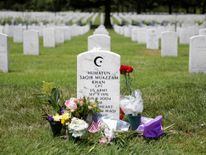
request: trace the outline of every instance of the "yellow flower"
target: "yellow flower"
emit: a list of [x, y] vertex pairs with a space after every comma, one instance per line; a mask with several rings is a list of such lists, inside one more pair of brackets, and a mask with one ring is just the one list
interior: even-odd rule
[[60, 121], [62, 118], [62, 116], [58, 114], [54, 115], [56, 116], [53, 116], [54, 121]]
[[93, 107], [89, 105], [88, 108], [89, 109], [91, 110]]
[[96, 108], [97, 107], [96, 103], [92, 103], [93, 108]]
[[68, 122], [71, 117], [71, 114], [67, 112], [68, 113], [64, 113], [62, 116], [61, 122], [63, 125], [67, 122]]

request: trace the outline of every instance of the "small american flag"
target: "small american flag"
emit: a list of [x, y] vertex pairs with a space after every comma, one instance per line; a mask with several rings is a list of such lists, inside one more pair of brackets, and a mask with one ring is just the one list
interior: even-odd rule
[[88, 130], [90, 133], [94, 133], [98, 132], [101, 128], [101, 121], [99, 120], [96, 122], [93, 121], [89, 127]]

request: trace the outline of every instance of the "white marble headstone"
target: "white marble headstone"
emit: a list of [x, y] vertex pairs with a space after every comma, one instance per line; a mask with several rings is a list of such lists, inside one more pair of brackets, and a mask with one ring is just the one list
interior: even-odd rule
[[119, 119], [119, 114], [120, 92], [120, 74], [119, 70], [120, 66], [120, 55], [117, 54], [109, 51], [97, 49], [95, 49], [82, 53], [77, 56], [77, 97], [80, 98], [84, 97], [88, 97], [92, 100], [95, 100], [96, 97], [99, 102], [99, 107], [101, 108], [103, 117], [104, 116], [108, 116], [117, 119]]
[[71, 38], [71, 29], [69, 27], [65, 26], [64, 29], [64, 40], [70, 40]]
[[4, 34], [0, 33], [0, 71], [4, 72], [8, 72], [9, 61], [8, 56], [8, 36]]
[[206, 28], [202, 29], [199, 30], [199, 35], [206, 35]]
[[129, 26], [125, 26], [124, 29], [124, 36], [126, 37], [130, 37], [131, 35], [131, 30]]
[[[179, 40], [180, 44], [189, 44], [190, 40], [190, 37], [194, 36], [195, 34], [196, 36], [196, 27], [192, 26], [194, 27], [183, 28], [182, 27], [180, 31]], [[198, 32], [197, 33], [198, 35]]]
[[190, 41], [189, 60], [189, 72], [202, 72], [206, 73], [206, 35], [201, 35], [197, 36], [191, 37]]
[[102, 34], [109, 35], [109, 33], [104, 26], [105, 25], [101, 25], [96, 29], [95, 30], [93, 34]]
[[16, 26], [14, 27], [13, 36], [13, 42], [18, 43], [22, 43], [23, 41], [23, 27], [21, 26]]
[[23, 33], [23, 46], [24, 54], [27, 55], [39, 55], [39, 35], [38, 31], [30, 30], [25, 30]]
[[60, 27], [56, 27], [55, 30], [55, 41], [57, 44], [64, 43], [64, 28]]
[[147, 32], [146, 41], [146, 45], [147, 49], [158, 49], [159, 47], [159, 42], [157, 33], [155, 29], [148, 29]]
[[55, 47], [55, 32], [54, 28], [47, 28], [43, 29], [43, 46], [47, 48], [54, 47]]
[[90, 50], [94, 48], [100, 48], [104, 50], [109, 50], [109, 51], [111, 50], [110, 43], [110, 36], [103, 34], [95, 34], [88, 37], [88, 50]]
[[5, 25], [3, 30], [4, 34], [9, 35], [7, 36], [12, 37], [13, 33], [13, 25], [9, 25], [7, 24]]
[[4, 33], [3, 32], [4, 27], [0, 25], [0, 33]]
[[131, 34], [131, 40], [133, 41], [137, 41], [137, 35], [138, 31], [137, 28], [133, 28]]
[[161, 56], [177, 56], [178, 54], [178, 50], [177, 37], [177, 33], [175, 32], [169, 31], [165, 31], [167, 32], [162, 32], [161, 37]]
[[140, 28], [136, 30], [137, 32], [137, 37], [136, 35], [137, 39], [137, 42], [141, 44], [145, 44], [146, 42], [146, 28]]
[[58, 44], [64, 43], [64, 28], [62, 27], [56, 27], [55, 30], [55, 42]]

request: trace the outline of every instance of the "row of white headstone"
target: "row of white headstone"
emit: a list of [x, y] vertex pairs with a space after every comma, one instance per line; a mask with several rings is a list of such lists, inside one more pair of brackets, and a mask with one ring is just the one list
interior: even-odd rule
[[[57, 27], [55, 28], [47, 28], [43, 29], [43, 43], [44, 47], [55, 47], [55, 45], [60, 43], [64, 43], [65, 40], [67, 40], [71, 39], [71, 33], [71, 29], [66, 27]], [[23, 46], [23, 53], [26, 55], [39, 55], [40, 51], [39, 50], [39, 32], [35, 30], [26, 30], [20, 29], [21, 33], [19, 32], [16, 33], [22, 36]], [[8, 54], [9, 53], [8, 48], [8, 36], [5, 34], [0, 33], [1, 40], [0, 41], [0, 71], [7, 72], [8, 72], [9, 67], [9, 63]], [[78, 31], [73, 34], [77, 35], [81, 35], [89, 31], [91, 26], [87, 25], [85, 26], [78, 27], [78, 29], [73, 29], [72, 31]], [[14, 39], [17, 39], [18, 40], [20, 38], [19, 36]], [[19, 30], [18, 28], [17, 32]]]
[[[152, 49], [156, 50], [159, 49], [159, 40], [161, 37], [161, 56], [177, 56], [178, 51], [177, 44], [177, 33], [173, 31], [163, 31], [163, 29], [159, 29], [161, 34], [162, 35], [159, 35], [157, 29], [151, 27], [147, 28], [138, 28], [134, 26], [129, 29], [128, 27], [120, 26], [115, 25], [114, 28], [115, 32], [121, 34], [123, 28], [124, 33], [126, 30], [126, 37], [131, 37], [131, 40], [141, 44], [145, 44], [146, 42], [146, 48], [148, 49]], [[166, 27], [168, 28], [164, 28], [169, 30], [170, 28]]]
[[[189, 72], [206, 72], [206, 38], [205, 40], [206, 34], [206, 30], [204, 27], [203, 29], [199, 29], [199, 34], [194, 36], [190, 37], [189, 52]], [[161, 38], [160, 36], [161, 42], [161, 56], [177, 56], [178, 54], [178, 36], [176, 32], [174, 31], [166, 31], [161, 33]], [[159, 38], [155, 30], [156, 29], [147, 29], [146, 46], [149, 49], [159, 49]], [[140, 30], [135, 29], [135, 31], [132, 30], [132, 40], [134, 40], [133, 36], [137, 36], [136, 37], [140, 44], [141, 43], [145, 43], [138, 38], [141, 38], [144, 32], [143, 32], [139, 29]], [[119, 26], [115, 26], [114, 28], [117, 33], [118, 33], [120, 28]], [[137, 32], [136, 34], [135, 32], [136, 30]]]
[[111, 118], [119, 119], [119, 113], [120, 91], [120, 74], [119, 70], [120, 66], [120, 55], [115, 53], [111, 52], [110, 41], [110, 37], [108, 32], [102, 24], [96, 29], [92, 35], [88, 37], [88, 51], [82, 53], [77, 56], [77, 97], [80, 98], [84, 97], [88, 97], [92, 100], [98, 99], [100, 109], [102, 110], [101, 114], [104, 116], [108, 116]]
[[[60, 12], [52, 13], [54, 12], [25, 12], [7, 11], [0, 11], [0, 17], [1, 21], [4, 21], [8, 23], [18, 24], [22, 23], [26, 23], [29, 25], [31, 25], [33, 23], [41, 25], [48, 23], [56, 25], [75, 24], [82, 23], [80, 24], [84, 23], [84, 24], [94, 16], [95, 16], [95, 13], [83, 12]], [[94, 17], [93, 20], [95, 20]]]
[[[176, 31], [179, 39], [179, 43], [182, 44], [189, 44], [189, 40], [191, 36], [197, 35], [199, 34], [199, 30], [204, 28], [203, 24], [202, 26], [195, 25], [187, 27], [181, 27], [173, 25], [161, 26], [145, 26], [147, 25], [139, 26], [131, 26], [133, 25], [126, 26], [122, 26], [114, 25], [114, 30], [118, 33], [125, 36], [125, 37], [129, 37], [133, 40], [131, 41], [136, 41], [139, 43], [146, 43], [148, 38], [148, 35], [155, 35], [159, 40], [161, 37], [161, 33], [167, 31]], [[150, 32], [149, 30], [153, 29]], [[152, 31], [152, 34], [151, 33]]]
[[205, 15], [203, 14], [201, 15], [200, 13], [199, 15], [195, 14], [171, 14], [173, 15], [165, 14], [145, 14], [127, 13], [112, 13], [112, 16], [118, 20], [119, 24], [122, 24], [124, 22], [128, 23], [126, 24], [138, 23], [140, 24], [145, 23], [157, 24], [160, 23], [165, 24], [165, 23], [181, 25], [184, 27], [187, 26], [191, 26], [197, 23], [199, 24], [202, 23], [205, 25], [206, 24], [205, 19]]

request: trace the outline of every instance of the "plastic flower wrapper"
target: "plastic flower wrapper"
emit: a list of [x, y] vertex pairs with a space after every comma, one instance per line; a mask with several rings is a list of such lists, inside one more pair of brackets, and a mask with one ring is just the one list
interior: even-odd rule
[[162, 116], [160, 115], [155, 118], [153, 120], [152, 118], [142, 117], [141, 120], [141, 124], [137, 129], [137, 131], [142, 133], [145, 138], [158, 138], [164, 134], [162, 126]]
[[113, 141], [111, 140], [116, 137], [115, 136], [114, 130], [108, 129], [110, 128], [105, 128], [104, 130], [104, 134], [108, 141], [108, 142]]
[[116, 126], [111, 126], [109, 127], [107, 123], [102, 122], [101, 127], [103, 131], [103, 136], [99, 141], [100, 144], [107, 144], [111, 142], [114, 137], [115, 139], [115, 135], [114, 128]]
[[88, 124], [83, 120], [79, 119], [75, 117], [73, 117], [70, 124], [69, 123], [68, 128], [70, 132], [71, 134], [72, 132], [72, 136], [76, 138], [77, 137], [81, 137], [86, 131], [88, 127]]
[[139, 113], [142, 113], [143, 109], [143, 101], [140, 90], [136, 90], [132, 93], [133, 94], [129, 96], [125, 96], [121, 97], [120, 102], [120, 106], [123, 112], [127, 115], [131, 114], [131, 115], [135, 116]]
[[103, 144], [104, 143], [109, 143], [114, 137], [115, 139], [115, 132], [118, 131], [128, 131], [129, 129], [129, 123], [125, 122], [126, 121], [112, 119], [108, 117], [102, 117], [101, 120], [102, 123], [101, 128], [103, 128], [104, 133], [104, 137], [101, 138], [99, 142]]

